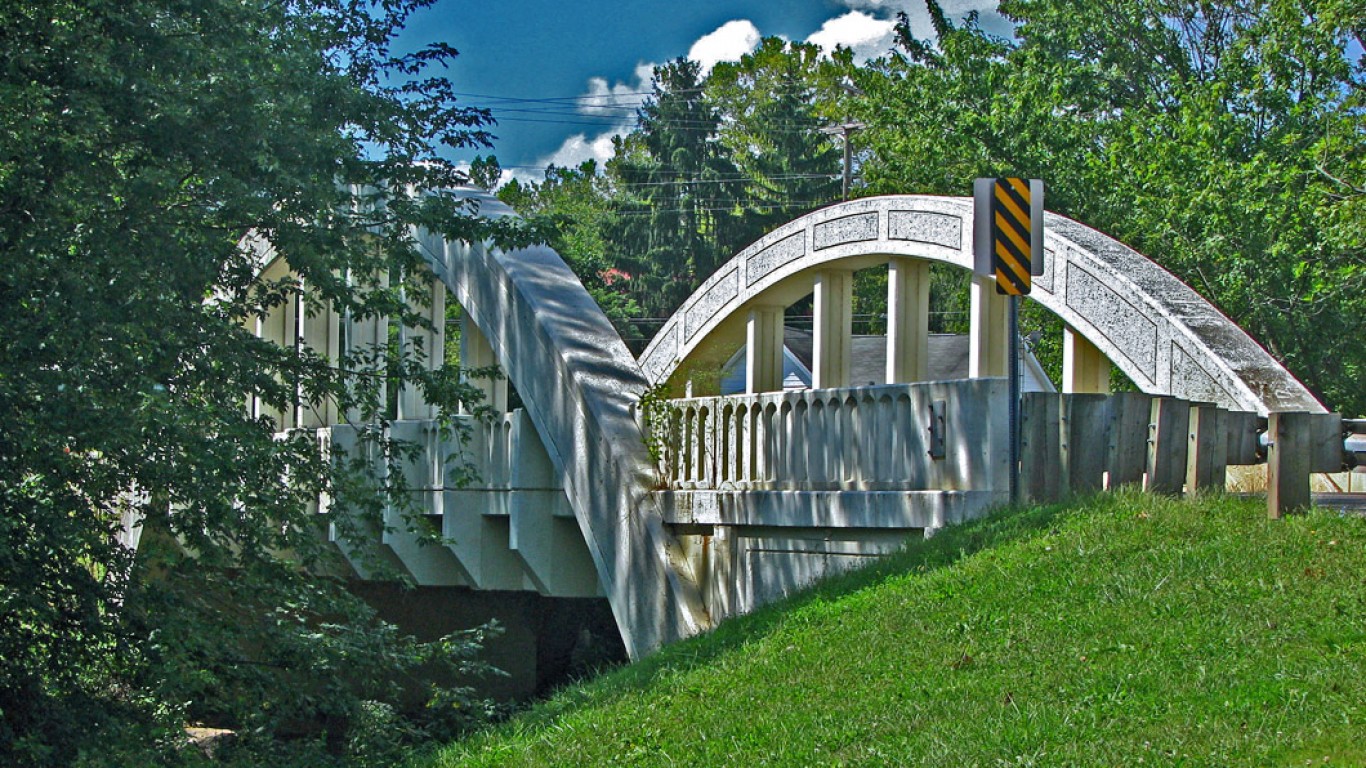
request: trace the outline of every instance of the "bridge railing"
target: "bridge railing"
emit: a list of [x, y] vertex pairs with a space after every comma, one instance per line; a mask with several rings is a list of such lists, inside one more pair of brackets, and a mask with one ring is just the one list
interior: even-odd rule
[[669, 400], [665, 413], [646, 426], [656, 449], [661, 481], [673, 490], [994, 490], [1004, 487], [1009, 426], [1004, 406], [1006, 382], [998, 378]]
[[[647, 428], [655, 447], [661, 484], [672, 490], [914, 491], [937, 490], [999, 491], [1008, 487], [1009, 431], [1005, 382], [998, 378], [840, 389], [812, 390], [672, 400]], [[1029, 393], [1023, 399], [1021, 486], [1025, 499], [1049, 502], [1072, 494], [1137, 484], [1153, 492], [1175, 494], [1227, 487], [1230, 467], [1265, 465], [1270, 512], [1274, 515], [1309, 504], [1309, 474], [1340, 471], [1354, 462], [1343, 441], [1362, 424], [1333, 414], [1277, 412], [1268, 417], [1175, 398], [1135, 393], [1076, 395]]]

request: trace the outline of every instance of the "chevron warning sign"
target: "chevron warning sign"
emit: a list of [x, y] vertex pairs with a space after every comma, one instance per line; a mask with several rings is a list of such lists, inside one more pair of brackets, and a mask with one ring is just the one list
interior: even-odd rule
[[976, 189], [976, 271], [984, 276], [994, 277], [998, 293], [1010, 295], [1028, 295], [1032, 289], [1032, 275], [1042, 274], [1043, 185], [1040, 181], [1010, 177], [990, 179], [978, 179]]
[[1030, 190], [1026, 180], [1011, 177], [997, 179], [993, 187], [992, 233], [993, 266], [998, 292], [1010, 295], [1028, 295], [1031, 289], [1031, 243]]

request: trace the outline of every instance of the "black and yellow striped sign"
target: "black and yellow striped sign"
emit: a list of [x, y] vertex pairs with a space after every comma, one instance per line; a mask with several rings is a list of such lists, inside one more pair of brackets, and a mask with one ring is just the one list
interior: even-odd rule
[[1032, 286], [1031, 276], [1044, 275], [1044, 183], [1037, 179], [1005, 178], [977, 178], [974, 184], [974, 219], [973, 270], [978, 276], [993, 279], [999, 293], [1011, 295], [1028, 295]]
[[1023, 178], [997, 178], [992, 188], [991, 223], [992, 241], [992, 266], [998, 293], [1010, 295], [1027, 295], [1031, 292], [1033, 248], [1030, 183]]

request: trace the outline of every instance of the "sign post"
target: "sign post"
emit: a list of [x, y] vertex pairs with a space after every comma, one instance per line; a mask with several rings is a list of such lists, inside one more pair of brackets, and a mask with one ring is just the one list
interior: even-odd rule
[[1020, 502], [1020, 371], [1019, 296], [1030, 294], [1033, 276], [1043, 274], [1043, 182], [1039, 179], [1007, 178], [977, 178], [974, 187], [974, 270], [978, 275], [994, 278], [997, 292], [1009, 296], [1008, 321], [1009, 434], [1010, 450], [1010, 501], [1013, 506]]

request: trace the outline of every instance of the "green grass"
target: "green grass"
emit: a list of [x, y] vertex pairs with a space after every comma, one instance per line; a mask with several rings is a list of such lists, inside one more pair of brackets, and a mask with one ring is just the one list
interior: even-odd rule
[[1275, 522], [1265, 520], [1264, 503], [1217, 497], [1186, 502], [1121, 493], [1066, 507], [1029, 508], [944, 532], [876, 568], [837, 580], [560, 694], [496, 728], [413, 761], [415, 766], [591, 765], [929, 765], [933, 766], [1366, 765], [1366, 520], [1319, 513]]

